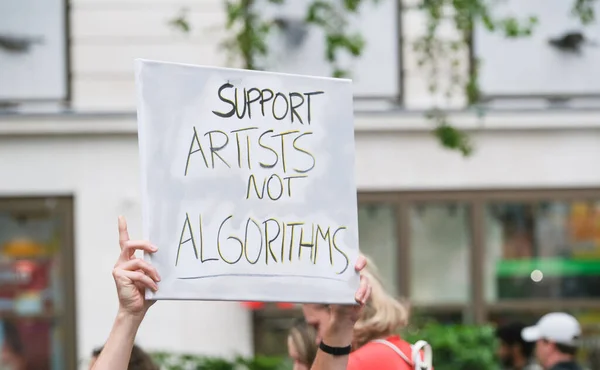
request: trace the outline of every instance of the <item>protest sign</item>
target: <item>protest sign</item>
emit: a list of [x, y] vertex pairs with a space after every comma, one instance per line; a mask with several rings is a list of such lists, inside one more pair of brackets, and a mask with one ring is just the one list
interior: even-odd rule
[[354, 171], [354, 134], [351, 80], [324, 78], [136, 60], [136, 78], [138, 105], [138, 133], [141, 169], [144, 236], [160, 249], [155, 255], [145, 257], [158, 269], [162, 279], [158, 292], [145, 294], [150, 299], [177, 299], [341, 303], [353, 303], [359, 280], [353, 266], [359, 254], [355, 176]]

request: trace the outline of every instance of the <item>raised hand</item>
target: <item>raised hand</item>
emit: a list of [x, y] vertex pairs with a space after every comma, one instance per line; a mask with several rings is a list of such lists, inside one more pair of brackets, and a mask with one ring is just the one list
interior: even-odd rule
[[[358, 305], [331, 305], [332, 320], [337, 324], [345, 324], [353, 326], [355, 322], [359, 319], [364, 306], [369, 298], [371, 291], [371, 287], [367, 278], [361, 275], [360, 278], [360, 285], [355, 295], [355, 299]], [[365, 257], [360, 255], [355, 265], [355, 270], [359, 273], [366, 267], [367, 261]]]
[[[331, 318], [329, 326], [327, 329], [327, 336], [330, 343], [341, 345], [348, 345], [352, 341], [354, 325], [358, 320], [371, 294], [371, 287], [367, 278], [361, 275], [360, 280], [360, 285], [355, 295], [356, 305], [330, 305]], [[365, 257], [361, 255], [355, 265], [355, 270], [359, 273], [366, 267], [367, 261]]]
[[147, 241], [134, 241], [130, 240], [127, 228], [127, 224], [125, 218], [121, 216], [118, 221], [119, 237], [119, 241], [121, 252], [113, 271], [113, 276], [116, 284], [119, 301], [119, 311], [126, 314], [142, 319], [149, 308], [154, 302], [145, 300], [145, 289], [148, 288], [154, 291], [158, 289], [156, 282], [160, 281], [159, 275], [155, 268], [146, 261], [135, 256], [135, 251], [140, 250], [151, 253], [157, 252], [157, 248]]

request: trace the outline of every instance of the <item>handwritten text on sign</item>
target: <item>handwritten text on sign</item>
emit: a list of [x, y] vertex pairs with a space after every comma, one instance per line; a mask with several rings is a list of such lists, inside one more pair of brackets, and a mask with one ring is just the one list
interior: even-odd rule
[[[151, 259], [164, 277], [158, 293], [149, 295], [153, 298], [262, 300], [309, 302], [351, 302], [358, 280], [351, 267], [358, 253], [354, 175], [352, 108], [351, 84], [347, 81], [222, 69], [215, 69], [154, 62], [138, 62], [139, 131], [144, 193], [145, 233], [162, 250]], [[204, 289], [207, 280], [223, 289]]]

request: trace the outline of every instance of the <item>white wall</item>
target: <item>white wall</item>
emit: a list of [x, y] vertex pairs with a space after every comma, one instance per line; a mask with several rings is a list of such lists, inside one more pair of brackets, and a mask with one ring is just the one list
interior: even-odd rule
[[[73, 106], [80, 110], [133, 110], [135, 106], [133, 75], [134, 58], [156, 59], [168, 61], [221, 66], [225, 65], [225, 55], [218, 45], [223, 39], [225, 16], [222, 0], [194, 0], [182, 1], [160, 0], [71, 0], [71, 54], [73, 85]], [[187, 35], [169, 26], [169, 22], [184, 7], [189, 9], [189, 17], [193, 28], [191, 33]]]
[[[126, 111], [135, 109], [135, 97], [133, 75], [133, 62], [135, 58], [145, 58], [187, 63], [221, 66], [237, 66], [228, 62], [226, 52], [219, 46], [226, 36], [223, 0], [185, 0], [181, 1], [161, 0], [71, 0], [71, 59], [73, 95], [73, 105], [75, 109], [84, 110]], [[442, 81], [439, 94], [432, 95], [428, 89], [429, 84], [427, 72], [417, 65], [418, 55], [414, 52], [413, 43], [425, 33], [424, 15], [413, 6], [403, 12], [402, 18], [404, 35], [403, 54], [404, 64], [388, 77], [397, 82], [397, 74], [403, 67], [405, 83], [405, 107], [411, 109], [424, 109], [432, 106], [461, 107], [465, 100], [460, 94], [450, 100], [443, 97], [445, 77]], [[170, 27], [168, 23], [184, 7], [189, 8], [192, 31], [190, 35], [186, 35]], [[440, 33], [447, 41], [457, 37], [450, 21], [444, 23]], [[468, 52], [464, 50], [458, 56], [463, 63], [462, 73], [466, 72]], [[396, 33], [395, 19], [386, 21], [387, 33]], [[449, 74], [448, 63], [443, 63], [440, 72], [444, 76]], [[368, 58], [368, 63], [377, 63], [376, 59]]]
[[[101, 345], [106, 339], [116, 312], [117, 302], [111, 271], [119, 252], [116, 224], [117, 216], [123, 214], [129, 218], [131, 237], [141, 236], [138, 170], [137, 139], [133, 135], [117, 137], [113, 136], [95, 137], [28, 137], [19, 139], [0, 137], [0, 196], [71, 194], [75, 198], [75, 224], [76, 302], [78, 350], [80, 358], [87, 358], [93, 347]], [[152, 307], [139, 335], [139, 343], [150, 349], [203, 353], [218, 355], [250, 354], [252, 350], [252, 337], [250, 313], [237, 303], [159, 302]]]
[[466, 160], [456, 153], [445, 150], [429, 134], [404, 132], [382, 135], [368, 134], [358, 135], [356, 163], [358, 173], [357, 184], [362, 190], [441, 189], [478, 189], [600, 187], [600, 171], [596, 170], [600, 155], [600, 130], [591, 129], [569, 130], [568, 129], [524, 131], [520, 130], [494, 131], [485, 131], [471, 135], [477, 146], [477, 153]]
[[[58, 116], [49, 122], [36, 118], [0, 118], [0, 196], [72, 194], [75, 198], [77, 321], [79, 356], [84, 357], [106, 338], [117, 306], [112, 278], [110, 273], [118, 252], [116, 218], [120, 213], [129, 217], [131, 236], [141, 234], [140, 216], [137, 142], [134, 118], [118, 120], [109, 117], [91, 122], [83, 117], [62, 118]], [[364, 116], [357, 121], [356, 148], [357, 183], [360, 190], [471, 189], [498, 188], [553, 188], [596, 187], [600, 186], [600, 171], [596, 171], [600, 158], [600, 127], [545, 130], [484, 130], [472, 133], [478, 148], [476, 155], [467, 159], [441, 148], [428, 131], [388, 129], [380, 132], [366, 128], [371, 120], [377, 128], [377, 118]], [[159, 302], [152, 309], [140, 333], [139, 342], [148, 348], [221, 354], [250, 353], [252, 349], [252, 334], [250, 314], [236, 303]], [[407, 120], [397, 119], [398, 127]], [[51, 126], [57, 130], [50, 136]]]

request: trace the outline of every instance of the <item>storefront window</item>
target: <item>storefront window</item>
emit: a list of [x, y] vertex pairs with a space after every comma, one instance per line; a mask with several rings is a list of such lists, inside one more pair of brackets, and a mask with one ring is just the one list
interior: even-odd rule
[[370, 257], [377, 267], [378, 271], [388, 290], [396, 294], [400, 294], [399, 288], [398, 265], [398, 244], [396, 228], [397, 223], [396, 219], [394, 206], [372, 204], [374, 205], [360, 205], [358, 211], [360, 248], [361, 252]]
[[426, 204], [416, 205], [410, 209], [410, 243], [411, 265], [411, 303], [418, 304], [465, 303], [470, 299], [470, 237], [469, 214], [467, 205], [448, 203], [450, 204]]
[[65, 264], [63, 258], [65, 242], [65, 219], [60, 212], [54, 212], [57, 203], [40, 201], [37, 209], [27, 202], [28, 206], [23, 208], [16, 201], [4, 202], [0, 198], [0, 345], [2, 349], [0, 361], [0, 368], [52, 370], [65, 369], [65, 305], [64, 274]]
[[581, 299], [600, 298], [600, 202], [575, 201], [566, 202], [507, 203], [489, 204], [486, 208], [485, 232], [486, 238], [486, 277], [485, 292], [488, 302], [509, 299], [553, 299], [576, 298]]

